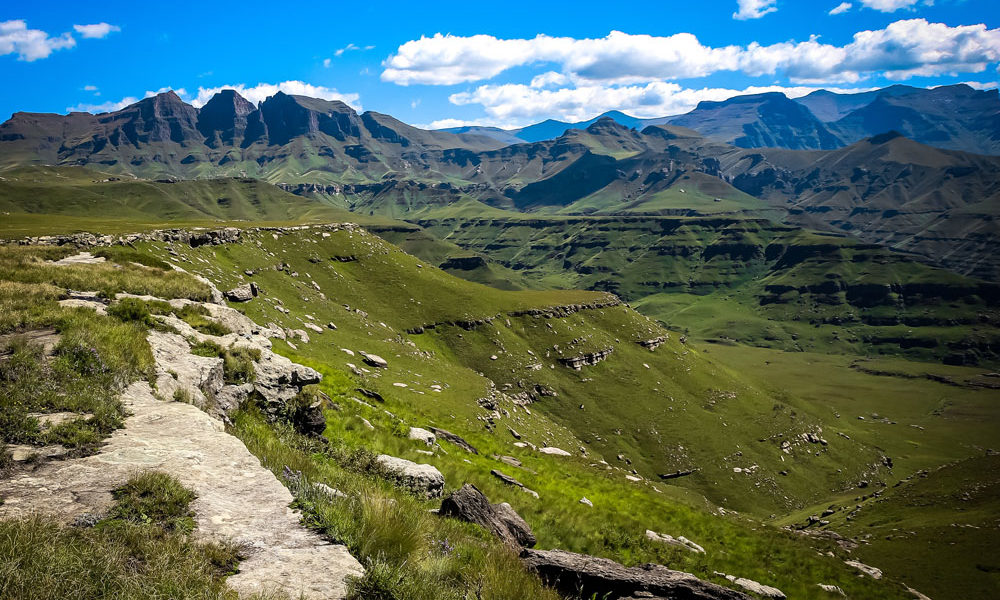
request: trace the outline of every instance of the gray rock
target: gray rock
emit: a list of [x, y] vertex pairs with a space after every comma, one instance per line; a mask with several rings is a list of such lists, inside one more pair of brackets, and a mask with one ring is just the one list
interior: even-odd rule
[[378, 456], [377, 460], [392, 476], [400, 485], [417, 495], [428, 498], [439, 497], [442, 493], [445, 482], [444, 476], [433, 465], [420, 464], [404, 459], [383, 454]]
[[535, 546], [536, 540], [530, 527], [508, 503], [490, 504], [487, 498], [473, 485], [467, 483], [443, 500], [439, 513], [442, 516], [449, 516], [480, 525], [490, 531], [508, 545], [514, 548]]
[[650, 530], [646, 530], [645, 537], [650, 540], [683, 548], [696, 553], [705, 554], [704, 548], [688, 539], [683, 536], [674, 537], [668, 534], [661, 534]]
[[360, 354], [365, 363], [371, 366], [378, 368], [388, 368], [388, 362], [383, 358], [377, 355], [363, 352], [360, 352]]
[[572, 456], [569, 452], [556, 447], [543, 447], [538, 450], [542, 454], [561, 456]]
[[250, 284], [243, 284], [225, 292], [225, 298], [232, 302], [246, 302], [251, 300], [255, 297], [254, 290]]
[[436, 441], [436, 437], [435, 434], [428, 430], [416, 427], [410, 427], [408, 434], [408, 439], [424, 442], [427, 446], [433, 446]]
[[491, 470], [491, 474], [505, 484], [521, 488], [524, 488], [524, 485], [515, 478], [505, 474], [498, 470], [494, 469], [495, 470]]
[[859, 570], [872, 578], [877, 580], [882, 578], [882, 571], [879, 569], [860, 562], [851, 560], [852, 561], [845, 561], [846, 564]]
[[596, 597], [614, 599], [633, 597], [644, 597], [666, 599], [744, 600], [751, 600], [746, 594], [702, 580], [689, 573], [669, 569], [661, 565], [649, 564], [628, 568], [612, 560], [558, 550], [543, 551], [525, 549], [521, 554], [521, 559], [525, 566], [534, 571], [549, 585], [566, 594], [576, 597]]
[[725, 578], [737, 585], [750, 592], [759, 596], [776, 600], [785, 600], [786, 596], [782, 591], [776, 588], [759, 583], [755, 581], [718, 572], [715, 572], [715, 574]]
[[478, 455], [478, 450], [461, 437], [449, 431], [434, 427], [429, 427], [429, 430], [435, 434], [438, 438], [446, 440], [449, 442], [458, 446], [467, 452]]
[[817, 584], [821, 589], [827, 592], [837, 594], [846, 597], [846, 593], [838, 586], [834, 585], [822, 584]]
[[582, 497], [579, 502], [580, 503], [590, 507], [594, 506], [592, 502], [592, 501], [585, 497]]

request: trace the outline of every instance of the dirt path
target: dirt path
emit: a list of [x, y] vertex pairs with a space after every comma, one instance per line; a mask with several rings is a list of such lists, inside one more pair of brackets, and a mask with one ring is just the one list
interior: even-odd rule
[[189, 404], [157, 400], [146, 382], [131, 384], [123, 396], [130, 414], [123, 429], [114, 432], [99, 454], [87, 458], [47, 463], [31, 473], [22, 473], [0, 483], [0, 497], [4, 497], [0, 517], [41, 511], [67, 522], [84, 513], [101, 513], [113, 503], [109, 492], [137, 471], [152, 469], [169, 472], [199, 495], [193, 506], [198, 526], [195, 534], [206, 539], [234, 539], [252, 547], [251, 555], [240, 565], [240, 572], [227, 580], [240, 594], [279, 589], [296, 598], [344, 598], [346, 576], [361, 574], [362, 568], [343, 546], [329, 544], [299, 525], [299, 514], [289, 508], [293, 496], [236, 438], [225, 433], [221, 422]]

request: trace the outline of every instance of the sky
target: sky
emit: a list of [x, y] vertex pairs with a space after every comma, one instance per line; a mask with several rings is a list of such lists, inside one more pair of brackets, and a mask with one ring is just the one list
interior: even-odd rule
[[422, 127], [473, 125], [517, 127], [547, 119], [585, 120], [611, 109], [641, 118], [687, 113], [701, 100], [721, 100], [744, 93], [781, 90], [793, 98], [821, 88], [845, 92], [862, 91], [898, 83], [922, 87], [966, 83], [980, 89], [996, 88], [1000, 75], [1000, 0], [716, 0], [484, 2], [213, 2], [33, 2], [10, 0], [0, 7], [0, 120], [15, 112], [111, 111], [168, 88], [198, 107], [220, 89], [235, 88], [255, 104], [279, 91], [345, 101], [356, 109], [378, 111]]

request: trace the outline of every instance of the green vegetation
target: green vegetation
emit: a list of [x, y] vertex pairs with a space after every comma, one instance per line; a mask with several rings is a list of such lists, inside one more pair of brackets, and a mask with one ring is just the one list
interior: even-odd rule
[[229, 384], [235, 384], [252, 383], [255, 379], [254, 361], [260, 360], [261, 354], [260, 350], [243, 346], [232, 346], [225, 348], [210, 340], [206, 340], [193, 344], [190, 352], [198, 356], [223, 358], [224, 381]]
[[194, 496], [174, 479], [161, 473], [140, 473], [115, 492], [116, 503], [108, 516], [92, 527], [66, 527], [40, 516], [0, 521], [0, 587], [6, 600], [89, 600], [97, 598], [113, 598], [122, 600], [171, 599], [237, 600], [237, 595], [226, 588], [223, 577], [234, 572], [240, 558], [240, 549], [234, 545], [194, 542], [189, 535], [192, 524], [188, 504]]
[[[0, 439], [7, 444], [62, 444], [80, 455], [93, 451], [101, 440], [121, 425], [124, 413], [118, 395], [127, 383], [152, 374], [153, 358], [144, 336], [153, 322], [146, 304], [128, 297], [108, 307], [109, 316], [98, 315], [91, 308], [66, 308], [57, 303], [68, 290], [98, 290], [106, 298], [113, 298], [117, 293], [156, 294], [165, 297], [206, 298], [209, 289], [188, 274], [137, 265], [132, 262], [58, 266], [51, 263], [74, 252], [69, 248], [1, 245], [0, 250]], [[47, 413], [78, 413], [77, 418], [63, 418], [48, 425]], [[152, 255], [131, 251], [129, 259]]]
[[[331, 437], [329, 444], [321, 444], [297, 434], [288, 425], [269, 426], [257, 412], [242, 412], [235, 417], [232, 430], [265, 465], [280, 476], [286, 466], [297, 473], [294, 479], [286, 482], [296, 496], [296, 505], [305, 512], [307, 524], [332, 539], [345, 544], [366, 568], [365, 576], [350, 583], [350, 598], [364, 600], [375, 598], [398, 599], [462, 599], [470, 597], [500, 600], [531, 598], [555, 600], [558, 596], [542, 587], [539, 581], [520, 566], [513, 551], [502, 546], [485, 532], [467, 524], [434, 516], [426, 511], [427, 503], [396, 489], [383, 477], [373, 454], [361, 448], [352, 448]], [[346, 493], [346, 497], [331, 497], [314, 487], [314, 483], [324, 483]]]
[[194, 528], [193, 514], [189, 505], [196, 497], [194, 492], [185, 488], [173, 477], [164, 473], [154, 471], [142, 473], [133, 477], [122, 486], [114, 490], [112, 494], [116, 502], [108, 516], [109, 519], [139, 524], [152, 524], [168, 532], [190, 533]]

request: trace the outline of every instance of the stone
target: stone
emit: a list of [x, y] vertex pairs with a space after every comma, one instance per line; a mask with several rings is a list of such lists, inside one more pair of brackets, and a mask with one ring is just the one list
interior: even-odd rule
[[559, 456], [572, 456], [569, 452], [556, 447], [541, 447], [538, 451], [543, 454]]
[[329, 498], [347, 498], [347, 495], [339, 490], [320, 482], [314, 482], [312, 485], [313, 489]]
[[430, 431], [435, 434], [438, 438], [443, 439], [461, 448], [467, 452], [473, 454], [479, 454], [478, 450], [461, 437], [449, 431], [434, 427], [429, 427]]
[[317, 333], [322, 334], [325, 330], [312, 322], [308, 322], [304, 324], [305, 327]]
[[523, 563], [528, 569], [536, 572], [545, 583], [572, 597], [625, 598], [639, 598], [725, 600], [751, 600], [748, 595], [700, 579], [689, 573], [669, 569], [661, 565], [647, 564], [628, 568], [612, 560], [558, 550], [540, 550], [524, 549], [520, 556]]
[[705, 554], [704, 548], [697, 544], [682, 536], [674, 537], [668, 534], [661, 534], [647, 529], [644, 536], [649, 540], [683, 548], [696, 553]]
[[437, 468], [431, 465], [415, 463], [409, 460], [382, 454], [376, 459], [400, 485], [415, 494], [427, 498], [439, 497], [442, 493], [445, 483], [444, 477]]
[[844, 561], [847, 565], [855, 568], [876, 580], [882, 579], [882, 571], [879, 569], [865, 564], [858, 561], [850, 560], [852, 561]]
[[298, 432], [308, 436], [321, 436], [325, 430], [327, 424], [321, 401], [318, 401], [311, 404], [298, 406], [292, 415], [292, 424]]
[[580, 504], [583, 504], [587, 506], [592, 507], [594, 506], [592, 502], [592, 501], [585, 497], [582, 497], [579, 501]]
[[817, 584], [821, 589], [827, 592], [837, 594], [846, 597], [846, 593], [838, 586], [834, 585], [822, 584]]
[[491, 474], [505, 484], [517, 487], [523, 488], [525, 486], [516, 479], [498, 470], [494, 469], [495, 470], [491, 470]]
[[247, 302], [253, 299], [255, 295], [253, 289], [250, 284], [243, 284], [225, 292], [226, 299], [232, 302]]
[[408, 434], [408, 439], [424, 442], [428, 446], [433, 446], [436, 441], [436, 437], [434, 433], [425, 429], [416, 427], [410, 427]]
[[490, 531], [506, 544], [515, 548], [534, 547], [536, 539], [530, 527], [508, 503], [490, 504], [485, 495], [473, 485], [467, 483], [443, 500], [438, 515], [448, 516], [479, 525]]
[[228, 577], [226, 583], [242, 596], [277, 592], [312, 600], [342, 598], [347, 594], [346, 578], [362, 575], [363, 569], [343, 545], [328, 542], [299, 524], [303, 515], [289, 507], [295, 499], [286, 487], [235, 437], [226, 433], [222, 422], [191, 404], [158, 400], [146, 380], [130, 384], [121, 397], [128, 414], [124, 428], [114, 431], [96, 455], [46, 463], [34, 471], [18, 473], [0, 482], [0, 519], [42, 513], [67, 523], [92, 521], [88, 515], [104, 515], [113, 503], [112, 490], [138, 471], [153, 470], [169, 473], [198, 495], [191, 505], [197, 526], [192, 536], [201, 541], [234, 542], [245, 548], [247, 558], [239, 563], [239, 572]]
[[786, 596], [782, 591], [774, 587], [765, 585], [749, 579], [737, 577], [718, 572], [715, 572], [716, 575], [723, 577], [746, 590], [759, 596], [776, 600], [785, 600]]
[[379, 368], [388, 368], [388, 362], [383, 358], [377, 355], [363, 352], [360, 352], [361, 357], [365, 363], [371, 366]]

